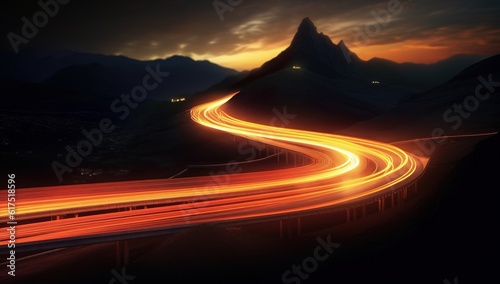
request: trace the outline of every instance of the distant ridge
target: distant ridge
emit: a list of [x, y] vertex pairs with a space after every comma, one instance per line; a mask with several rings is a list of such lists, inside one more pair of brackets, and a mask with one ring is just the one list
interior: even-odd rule
[[288, 48], [272, 59], [266, 62], [259, 68], [252, 70], [247, 77], [234, 85], [234, 89], [238, 89], [257, 79], [294, 65], [299, 65], [304, 69], [332, 79], [348, 79], [370, 81], [375, 80], [384, 82], [388, 84], [402, 86], [418, 90], [428, 90], [445, 82], [469, 66], [488, 57], [479, 55], [457, 55], [433, 64], [397, 63], [386, 59], [374, 58], [367, 61], [361, 60], [356, 54], [351, 51], [342, 39], [337, 45], [326, 35], [320, 32], [309, 17], [305, 17], [301, 22]]

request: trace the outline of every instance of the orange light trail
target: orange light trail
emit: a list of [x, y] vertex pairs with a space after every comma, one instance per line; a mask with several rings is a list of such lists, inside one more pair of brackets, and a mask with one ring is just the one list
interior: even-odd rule
[[[97, 214], [88, 216], [25, 224], [19, 224], [16, 237], [17, 244], [72, 238], [167, 228], [180, 228], [203, 223], [217, 223], [289, 214], [364, 201], [372, 201], [378, 196], [400, 188], [418, 178], [423, 171], [427, 160], [413, 156], [392, 145], [369, 140], [316, 132], [268, 126], [240, 120], [220, 109], [234, 94], [215, 101], [195, 107], [190, 111], [192, 120], [207, 127], [256, 140], [284, 149], [292, 154], [304, 156], [308, 162], [301, 166], [284, 169], [225, 175], [226, 184], [214, 184], [212, 177], [197, 177], [93, 184], [24, 189], [18, 190], [16, 198], [16, 219], [21, 220], [75, 213], [158, 204], [164, 206], [130, 211]], [[7, 210], [1, 209], [0, 216], [2, 222], [7, 220]], [[8, 240], [6, 235], [1, 235], [0, 245], [6, 244]]]

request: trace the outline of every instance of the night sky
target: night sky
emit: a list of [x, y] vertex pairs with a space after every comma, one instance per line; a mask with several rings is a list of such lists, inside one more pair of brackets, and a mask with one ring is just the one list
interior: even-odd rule
[[[391, 0], [374, 1], [364, 0], [333, 1], [329, 0], [306, 1], [290, 0], [261, 1], [257, 0], [220, 0], [224, 4], [240, 4], [223, 13], [217, 13], [213, 0], [140, 1], [124, 0], [117, 1], [75, 0], [67, 3], [60, 6], [58, 10], [28, 43], [19, 45], [19, 52], [38, 50], [61, 51], [66, 50], [121, 55], [144, 60], [169, 57], [175, 54], [189, 56], [198, 60], [207, 59], [219, 64], [240, 70], [258, 67], [288, 46], [301, 20], [305, 17], [310, 17], [320, 31], [330, 36], [336, 44], [343, 39], [349, 47], [363, 59], [367, 60], [373, 57], [381, 57], [400, 62], [412, 62], [431, 63], [456, 54], [471, 54], [492, 55], [500, 52], [500, 0], [444, 0], [440, 1], [422, 0], [403, 1]], [[21, 36], [22, 16], [32, 20], [35, 13], [42, 9], [36, 1], [9, 0], [2, 2], [2, 51], [14, 53], [7, 35], [11, 32]], [[374, 15], [383, 15], [376, 25]], [[359, 36], [359, 31], [363, 31], [365, 36]], [[41, 0], [47, 2], [56, 0]]]

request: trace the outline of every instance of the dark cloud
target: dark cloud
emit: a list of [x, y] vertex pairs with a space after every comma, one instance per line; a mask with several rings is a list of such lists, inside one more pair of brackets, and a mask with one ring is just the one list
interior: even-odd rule
[[[319, 30], [330, 36], [336, 42], [344, 39], [349, 46], [366, 47], [381, 45], [394, 45], [407, 43], [413, 45], [426, 45], [430, 48], [448, 48], [450, 53], [497, 53], [500, 48], [498, 37], [500, 33], [500, 2], [496, 0], [449, 0], [437, 1], [423, 0], [401, 1], [402, 11], [396, 15], [392, 15], [390, 21], [366, 41], [356, 40], [356, 28], [364, 30], [366, 26], [375, 23], [373, 12], [384, 13], [390, 1], [349, 0], [343, 1], [319, 0], [315, 1], [281, 0], [270, 1], [244, 0], [233, 11], [224, 13], [224, 21], [220, 21], [212, 0], [194, 1], [162, 1], [158, 0], [146, 1], [121, 0], [101, 1], [93, 0], [81, 1], [73, 0], [61, 6], [59, 13], [49, 21], [29, 43], [21, 46], [22, 50], [38, 49], [59, 50], [71, 50], [112, 54], [121, 54], [136, 58], [163, 57], [174, 54], [194, 55], [212, 57], [280, 47], [289, 42], [302, 18], [309, 16], [318, 26]], [[1, 46], [4, 51], [12, 50], [6, 35], [10, 32], [20, 33], [22, 16], [30, 18], [40, 8], [37, 1], [15, 1], [4, 1], [2, 11], [2, 32], [5, 36]]]

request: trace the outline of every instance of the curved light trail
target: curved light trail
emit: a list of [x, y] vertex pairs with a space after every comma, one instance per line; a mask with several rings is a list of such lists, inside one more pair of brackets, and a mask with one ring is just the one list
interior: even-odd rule
[[[417, 158], [394, 146], [384, 143], [369, 140], [337, 135], [270, 126], [243, 121], [230, 116], [220, 108], [235, 95], [234, 94], [219, 100], [195, 107], [191, 111], [191, 116], [194, 121], [205, 126], [252, 139], [265, 139], [265, 143], [303, 154], [311, 161], [310, 165], [285, 170], [286, 178], [281, 178], [282, 171], [272, 171], [266, 172], [276, 178], [276, 182], [281, 185], [298, 184], [306, 186], [311, 182], [323, 182], [328, 192], [338, 192], [343, 191], [348, 196], [344, 200], [353, 200], [391, 187], [404, 181], [416, 173], [422, 172], [426, 158]], [[331, 200], [332, 204], [337, 204], [336, 200]]]
[[[316, 132], [268, 126], [240, 120], [229, 115], [220, 108], [235, 94], [195, 107], [191, 111], [192, 120], [204, 126], [263, 142], [284, 149], [291, 155], [301, 155], [307, 162], [298, 167], [258, 172], [241, 173], [222, 176], [223, 183], [214, 183], [213, 177], [197, 177], [65, 186], [25, 189], [18, 190], [16, 198], [16, 219], [23, 220], [73, 213], [158, 204], [164, 206], [130, 211], [98, 214], [82, 217], [24, 224], [20, 223], [16, 237], [17, 244], [129, 232], [152, 230], [162, 228], [180, 228], [203, 223], [216, 223], [281, 215], [336, 206], [344, 206], [363, 201], [370, 201], [390, 191], [400, 188], [416, 179], [423, 172], [426, 160], [411, 155], [392, 145], [369, 140]], [[7, 210], [1, 210], [0, 221], [7, 221]], [[0, 245], [6, 244], [8, 239], [2, 235]]]

